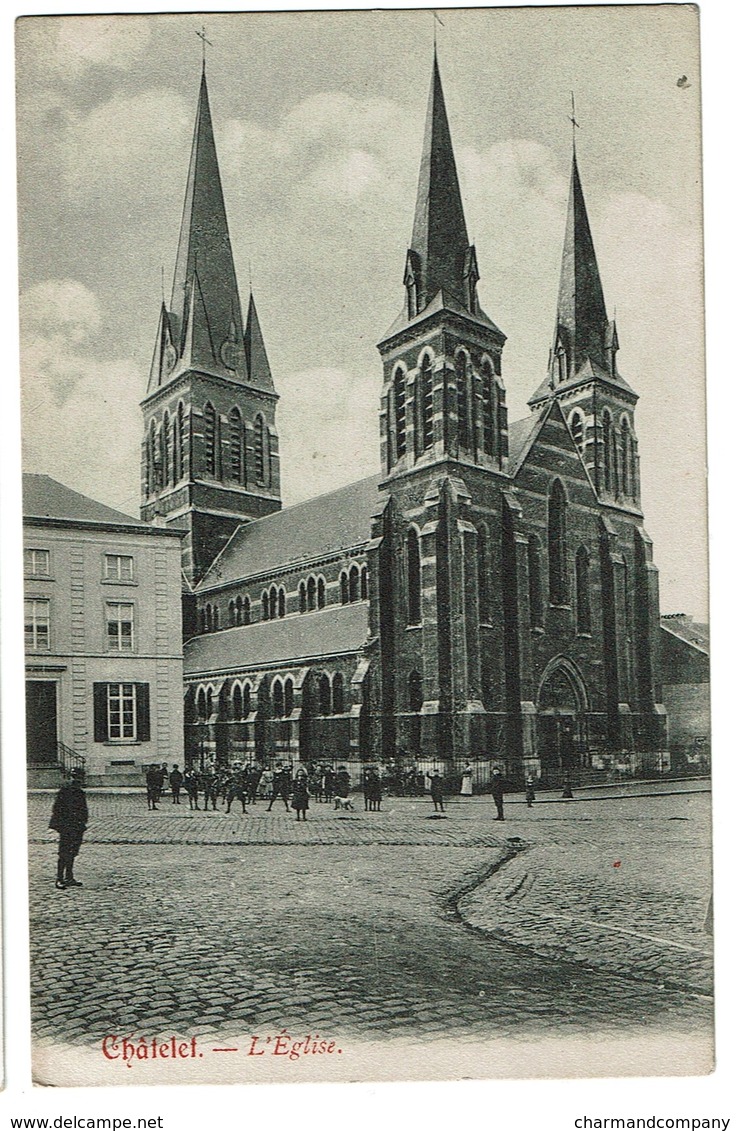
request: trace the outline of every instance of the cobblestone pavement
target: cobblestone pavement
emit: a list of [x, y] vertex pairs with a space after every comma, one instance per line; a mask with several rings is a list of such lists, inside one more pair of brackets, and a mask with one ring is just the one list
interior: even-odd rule
[[159, 812], [147, 813], [142, 797], [90, 793], [91, 822], [78, 867], [83, 889], [54, 891], [54, 837], [46, 828], [51, 799], [47, 794], [30, 797], [33, 1022], [37, 1040], [92, 1045], [106, 1033], [236, 1034], [283, 1026], [366, 1036], [460, 1037], [630, 1030], [649, 1023], [706, 1034], [711, 1028], [708, 937], [703, 929], [709, 891], [709, 794], [685, 795], [508, 807], [506, 823], [492, 822], [489, 801], [452, 801], [444, 818], [434, 819], [429, 801], [384, 801], [385, 812], [339, 814], [327, 805], [312, 806], [305, 826], [281, 811], [194, 813], [165, 799]]

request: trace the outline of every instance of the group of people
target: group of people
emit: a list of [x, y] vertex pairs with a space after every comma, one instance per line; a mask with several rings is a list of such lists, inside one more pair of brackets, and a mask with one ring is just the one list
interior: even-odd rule
[[[190, 810], [215, 810], [223, 803], [228, 814], [236, 801], [241, 804], [242, 813], [259, 800], [268, 800], [268, 813], [276, 802], [282, 803], [287, 811], [295, 810], [297, 820], [305, 820], [311, 797], [317, 803], [349, 798], [351, 778], [346, 766], [308, 765], [300, 764], [294, 772], [292, 764], [286, 763], [273, 769], [254, 764], [235, 762], [230, 765], [219, 765], [209, 760], [202, 768], [188, 767], [183, 773], [176, 763], [169, 772], [167, 763], [148, 767], [145, 778], [148, 810], [157, 810], [169, 786], [172, 804], [179, 805], [182, 791], [187, 795]], [[379, 774], [369, 774], [366, 808], [379, 808], [381, 798]]]

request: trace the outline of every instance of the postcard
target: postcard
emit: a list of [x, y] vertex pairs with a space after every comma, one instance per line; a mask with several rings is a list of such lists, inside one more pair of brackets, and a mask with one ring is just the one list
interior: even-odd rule
[[713, 1070], [709, 658], [698, 9], [687, 4], [548, 8], [28, 17], [17, 21], [18, 141], [26, 702], [34, 1081], [51, 1086], [697, 1075]]

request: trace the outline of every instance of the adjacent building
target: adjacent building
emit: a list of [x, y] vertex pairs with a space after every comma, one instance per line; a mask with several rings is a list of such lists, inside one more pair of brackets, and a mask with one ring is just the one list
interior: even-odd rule
[[300, 505], [282, 510], [275, 387], [252, 295], [243, 324], [205, 79], [203, 72], [171, 302], [163, 305], [143, 410], [142, 519], [182, 532], [186, 578], [185, 729], [187, 757], [339, 759], [354, 766], [406, 756], [455, 768], [471, 760], [483, 775], [494, 760], [515, 780], [530, 772], [551, 783], [575, 773], [660, 766], [667, 735], [659, 671], [658, 577], [641, 509], [635, 390], [619, 370], [617, 325], [608, 316], [574, 148], [554, 332], [543, 381], [531, 398], [528, 417], [509, 422], [503, 373], [506, 336], [480, 305], [476, 248], [469, 241], [439, 70], [435, 57], [411, 238], [402, 274], [401, 312], [380, 340], [379, 475]]
[[176, 532], [143, 523], [73, 491], [46, 475], [28, 474], [23, 476], [27, 757], [30, 784], [53, 785], [62, 770], [81, 765], [90, 783], [141, 783], [142, 767], [152, 763], [182, 761], [183, 725], [182, 699], [181, 536]]
[[711, 759], [709, 629], [707, 624], [695, 622], [690, 615], [680, 613], [663, 615], [661, 619], [661, 667], [663, 675], [664, 700], [668, 716], [668, 744], [671, 760], [671, 768], [681, 771], [707, 772]]

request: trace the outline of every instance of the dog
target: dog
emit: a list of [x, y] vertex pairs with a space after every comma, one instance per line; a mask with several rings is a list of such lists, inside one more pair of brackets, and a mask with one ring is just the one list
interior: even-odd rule
[[354, 806], [349, 798], [343, 798], [339, 796], [335, 796], [334, 801], [334, 806], [335, 810], [349, 811], [350, 810], [354, 811]]

